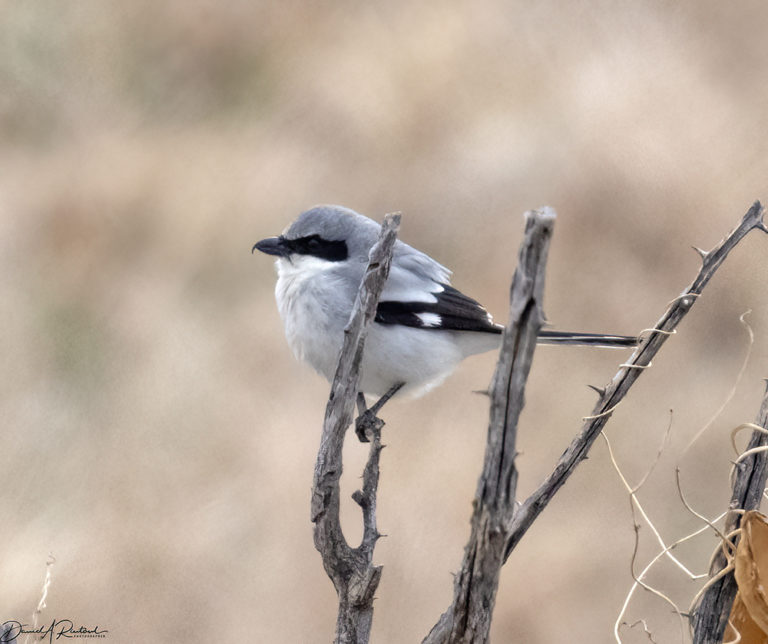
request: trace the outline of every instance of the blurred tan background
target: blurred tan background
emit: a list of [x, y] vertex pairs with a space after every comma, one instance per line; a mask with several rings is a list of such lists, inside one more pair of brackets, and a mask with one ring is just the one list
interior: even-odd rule
[[[559, 211], [548, 271], [546, 313], [559, 329], [631, 334], [651, 325], [699, 269], [692, 245], [710, 248], [733, 227], [755, 199], [767, 199], [768, 53], [764, 40], [768, 8], [763, 2], [389, 2], [50, 2], [4, 2], [0, 33], [0, 246], [2, 475], [0, 618], [28, 621], [39, 600], [48, 554], [56, 557], [43, 621], [61, 617], [109, 629], [109, 642], [176, 641], [330, 642], [333, 634], [336, 596], [312, 544], [308, 499], [328, 384], [290, 356], [273, 299], [274, 270], [268, 257], [249, 254], [254, 241], [280, 232], [299, 212], [317, 203], [340, 203], [379, 219], [389, 210], [403, 211], [402, 238], [455, 269], [454, 285], [480, 300], [503, 322], [525, 210], [548, 203]], [[675, 496], [674, 468], [679, 459], [688, 498], [698, 510], [713, 517], [728, 503], [729, 428], [755, 418], [768, 372], [768, 238], [753, 233], [730, 257], [696, 306], [608, 425], [618, 458], [634, 483], [649, 466], [674, 408], [672, 440], [641, 496], [669, 542], [700, 526]], [[388, 405], [380, 492], [377, 561], [385, 567], [376, 605], [373, 640], [380, 643], [419, 642], [451, 600], [452, 576], [461, 559], [486, 434], [487, 400], [470, 392], [488, 386], [494, 355], [469, 359], [443, 387], [421, 399]], [[629, 586], [634, 534], [627, 498], [600, 442], [519, 546], [503, 572], [492, 633], [494, 642], [607, 642]], [[605, 385], [628, 353], [544, 346], [536, 354], [520, 434], [521, 496], [537, 486], [591, 410], [595, 397], [585, 384]], [[642, 592], [630, 606], [629, 621], [645, 618], [657, 642], [679, 642], [679, 624], [666, 603]], [[744, 377], [723, 414], [687, 454], [683, 448], [728, 396], [745, 355], [747, 334], [737, 319], [748, 308], [756, 339]], [[346, 449], [345, 524], [352, 540], [360, 535], [360, 521], [351, 499], [366, 452], [351, 439]], [[698, 586], [665, 562], [649, 579], [685, 608]], [[695, 571], [704, 571], [716, 540], [706, 536], [681, 549], [680, 556]], [[642, 528], [638, 570], [656, 551], [647, 528]], [[647, 642], [641, 629], [624, 629], [624, 642]]]

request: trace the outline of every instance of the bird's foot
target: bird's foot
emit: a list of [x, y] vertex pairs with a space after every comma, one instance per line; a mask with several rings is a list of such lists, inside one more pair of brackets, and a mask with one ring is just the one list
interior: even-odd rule
[[390, 388], [371, 408], [366, 408], [365, 397], [362, 392], [358, 392], [357, 403], [359, 415], [355, 421], [355, 430], [358, 437], [361, 442], [370, 442], [371, 437], [379, 434], [385, 423], [377, 415], [383, 405], [403, 387], [405, 383], [398, 383]]
[[376, 416], [376, 410], [372, 409], [366, 409], [355, 419], [355, 431], [360, 441], [365, 443], [370, 441], [377, 433], [379, 433], [385, 424], [384, 421]]

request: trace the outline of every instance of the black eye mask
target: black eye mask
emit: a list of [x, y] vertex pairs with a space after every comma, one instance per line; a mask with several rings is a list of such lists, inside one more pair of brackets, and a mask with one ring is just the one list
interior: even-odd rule
[[342, 240], [338, 241], [332, 241], [326, 240], [315, 234], [309, 236], [292, 239], [281, 238], [281, 243], [292, 253], [311, 256], [330, 261], [345, 261], [348, 257], [348, 250], [346, 242]]

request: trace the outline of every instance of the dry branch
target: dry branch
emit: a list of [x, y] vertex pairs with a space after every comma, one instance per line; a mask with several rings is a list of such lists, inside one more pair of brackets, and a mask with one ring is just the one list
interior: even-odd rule
[[[692, 616], [694, 635], [693, 644], [716, 644], [722, 641], [734, 599], [738, 588], [732, 571], [716, 581], [706, 590]], [[734, 464], [732, 495], [723, 533], [730, 534], [740, 527], [742, 514], [737, 510], [755, 510], [759, 508], [768, 473], [768, 451], [757, 451]], [[767, 386], [756, 423], [756, 424], [768, 430], [768, 388]], [[754, 430], [746, 451], [768, 445], [768, 434]], [[726, 558], [721, 548], [710, 567], [710, 577], [716, 577], [727, 565]], [[739, 541], [734, 537], [734, 545]]]
[[363, 489], [352, 496], [363, 510], [364, 531], [361, 544], [355, 548], [350, 547], [342, 532], [339, 515], [340, 493], [339, 483], [342, 472], [342, 448], [346, 431], [352, 421], [359, 385], [363, 348], [367, 330], [375, 315], [377, 304], [387, 277], [400, 222], [400, 214], [390, 214], [385, 217], [380, 236], [370, 252], [368, 266], [361, 284], [349, 322], [344, 332], [344, 339], [325, 414], [322, 436], [315, 469], [310, 518], [314, 524], [314, 543], [322, 557], [324, 566], [336, 589], [339, 601], [335, 641], [340, 644], [362, 644], [368, 642], [372, 620], [374, 594], [381, 576], [381, 567], [372, 565], [374, 546], [380, 535], [376, 526], [376, 494], [379, 474], [380, 426], [374, 427], [369, 456], [363, 475]]
[[511, 288], [510, 317], [504, 332], [501, 351], [490, 390], [491, 408], [484, 465], [475, 497], [470, 540], [466, 548], [463, 562], [454, 584], [454, 597], [451, 607], [441, 617], [424, 642], [432, 644], [439, 642], [487, 642], [500, 571], [503, 564], [510, 526], [514, 515], [517, 472], [515, 467], [517, 422], [524, 404], [524, 388], [530, 369], [538, 335], [544, 320], [542, 306], [546, 258], [555, 218], [554, 210], [545, 208], [526, 213], [526, 230]]
[[[486, 459], [475, 500], [471, 534], [462, 565], [456, 577], [453, 602], [424, 640], [424, 644], [487, 642], [500, 568], [524, 534], [588, 452], [615, 409], [670, 335], [692, 307], [706, 285], [732, 249], [753, 229], [768, 230], [763, 222], [763, 207], [756, 201], [735, 229], [710, 252], [697, 249], [703, 264], [692, 284], [672, 301], [666, 311], [604, 390], [596, 388], [599, 398], [594, 409], [551, 473], [533, 494], [520, 505], [516, 505], [514, 498], [517, 475], [514, 464], [514, 442], [517, 420], [523, 401], [522, 394], [533, 350], [529, 345], [530, 333], [539, 324], [541, 293], [533, 288], [543, 286], [543, 275], [532, 269], [537, 263], [530, 264], [532, 241], [526, 233], [518, 270], [527, 278], [518, 280], [518, 271], [513, 282], [510, 322], [506, 330], [494, 382]], [[503, 544], [503, 556], [498, 558], [499, 544]], [[511, 367], [513, 375], [499, 376]], [[500, 417], [507, 421], [498, 426]], [[531, 231], [530, 220], [525, 232]]]
[[513, 520], [507, 554], [511, 552], [540, 513], [582, 460], [617, 406], [622, 400], [667, 339], [690, 310], [706, 285], [732, 249], [753, 229], [768, 230], [763, 222], [764, 210], [759, 201], [753, 204], [736, 229], [709, 252], [697, 250], [702, 259], [701, 269], [691, 285], [675, 299], [631, 357], [620, 369], [611, 382], [601, 393], [591, 416], [587, 418], [580, 432], [559, 460], [553, 471], [530, 497], [522, 503]]

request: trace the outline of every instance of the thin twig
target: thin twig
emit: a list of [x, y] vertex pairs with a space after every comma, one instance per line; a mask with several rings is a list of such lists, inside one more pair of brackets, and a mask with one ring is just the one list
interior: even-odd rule
[[654, 461], [645, 474], [642, 479], [634, 488], [630, 486], [623, 474], [617, 462], [608, 438], [605, 432], [601, 432], [609, 453], [609, 458], [622, 483], [629, 494], [630, 498], [630, 508], [634, 516], [635, 507], [652, 531], [662, 549], [667, 551], [668, 558], [687, 575], [692, 578], [698, 577], [692, 572], [668, 550], [666, 544], [657, 528], [648, 515], [637, 497], [637, 493], [655, 467], [662, 453], [671, 428], [671, 413], [670, 416], [670, 422], [661, 445]]
[[[622, 605], [622, 607], [614, 625], [614, 636], [618, 644], [621, 644], [621, 639], [619, 633], [619, 628], [634, 593], [640, 585], [637, 579], [642, 580], [661, 558], [665, 556], [667, 553], [681, 544], [692, 539], [708, 530], [710, 526], [706, 525], [676, 541], [656, 554], [636, 578]], [[714, 521], [716, 521], [724, 517], [724, 513]], [[692, 578], [699, 578], [700, 576], [696, 575]]]
[[351, 549], [343, 534], [339, 517], [340, 495], [339, 481], [342, 473], [342, 448], [346, 431], [352, 421], [359, 384], [364, 342], [368, 327], [373, 320], [380, 295], [386, 280], [400, 222], [400, 214], [392, 214], [385, 217], [379, 239], [370, 252], [368, 265], [348, 324], [344, 331], [344, 339], [326, 411], [320, 447], [315, 468], [311, 508], [315, 546], [322, 556], [324, 566], [336, 589], [339, 599], [335, 643], [363, 644], [368, 642], [372, 620], [374, 594], [381, 576], [381, 567], [372, 565], [373, 552], [378, 535], [375, 512], [381, 447], [379, 426], [373, 433], [368, 461], [364, 470], [362, 490], [352, 495], [363, 511], [364, 532], [360, 546]]
[[670, 605], [674, 613], [679, 617], [680, 623], [680, 630], [681, 642], [684, 642], [685, 634], [685, 622], [683, 614], [673, 600], [665, 594], [642, 580], [644, 575], [638, 576], [635, 571], [635, 566], [639, 545], [639, 534], [640, 524], [634, 523], [635, 539], [633, 551], [630, 563], [630, 569], [631, 575], [635, 583], [648, 592], [663, 600]]
[[675, 471], [676, 479], [676, 486], [679, 497], [685, 509], [695, 517], [706, 524], [720, 539], [722, 547], [735, 552], [735, 546], [728, 542], [726, 535], [715, 525], [716, 520], [711, 520], [694, 509], [688, 502], [683, 491], [681, 481], [681, 471], [678, 466]]
[[[33, 612], [32, 621], [32, 627], [29, 632], [37, 631], [39, 624], [39, 618], [43, 611], [47, 606], [47, 599], [52, 581], [52, 568], [56, 562], [56, 558], [53, 553], [49, 553], [46, 563], [46, 571], [40, 599], [37, 606]], [[29, 644], [34, 640], [34, 636], [27, 633], [24, 639], [24, 644]], [[0, 639], [0, 643], [5, 641], [12, 642], [17, 642], [16, 638], [9, 639]]]
[[649, 628], [645, 620], [641, 619], [635, 621], [635, 622], [631, 624], [624, 623], [631, 629], [632, 629], [639, 624], [643, 626], [643, 631], [647, 636], [649, 641], [653, 644], [658, 644], [654, 638], [652, 633]]
[[[663, 550], [671, 560], [689, 575], [693, 575], [671, 552], [664, 542], [658, 530], [645, 511], [637, 497], [637, 493], [655, 468], [662, 454], [672, 427], [672, 414], [670, 409], [670, 420], [663, 439], [656, 456], [639, 483], [631, 488], [616, 460], [609, 439], [603, 430], [601, 434], [606, 444], [611, 462], [618, 475], [629, 494], [630, 500], [630, 508], [632, 516], [635, 535], [633, 552], [630, 563], [630, 571], [635, 583], [647, 591], [657, 596], [672, 606], [674, 612], [680, 617], [681, 641], [684, 641], [685, 629], [685, 622], [678, 606], [666, 595], [643, 580], [644, 572], [639, 576], [635, 574], [635, 567], [639, 546], [639, 534], [640, 526], [637, 520], [636, 509], [642, 516], [656, 537]], [[618, 630], [615, 634], [618, 638]]]
[[683, 450], [680, 456], [680, 460], [686, 455], [691, 448], [714, 423], [720, 416], [737, 392], [738, 386], [745, 372], [752, 353], [752, 348], [754, 344], [754, 333], [751, 327], [746, 320], [746, 315], [752, 312], [748, 310], [740, 316], [739, 321], [748, 333], [748, 340], [745, 355], [741, 366], [730, 391], [721, 405], [718, 409], [694, 436]]
[[762, 433], [768, 434], [768, 430], [761, 427], [753, 423], [744, 423], [734, 428], [731, 432], [731, 441], [732, 447], [738, 460], [745, 454], [739, 450], [736, 444], [736, 435], [742, 431], [748, 429]]

